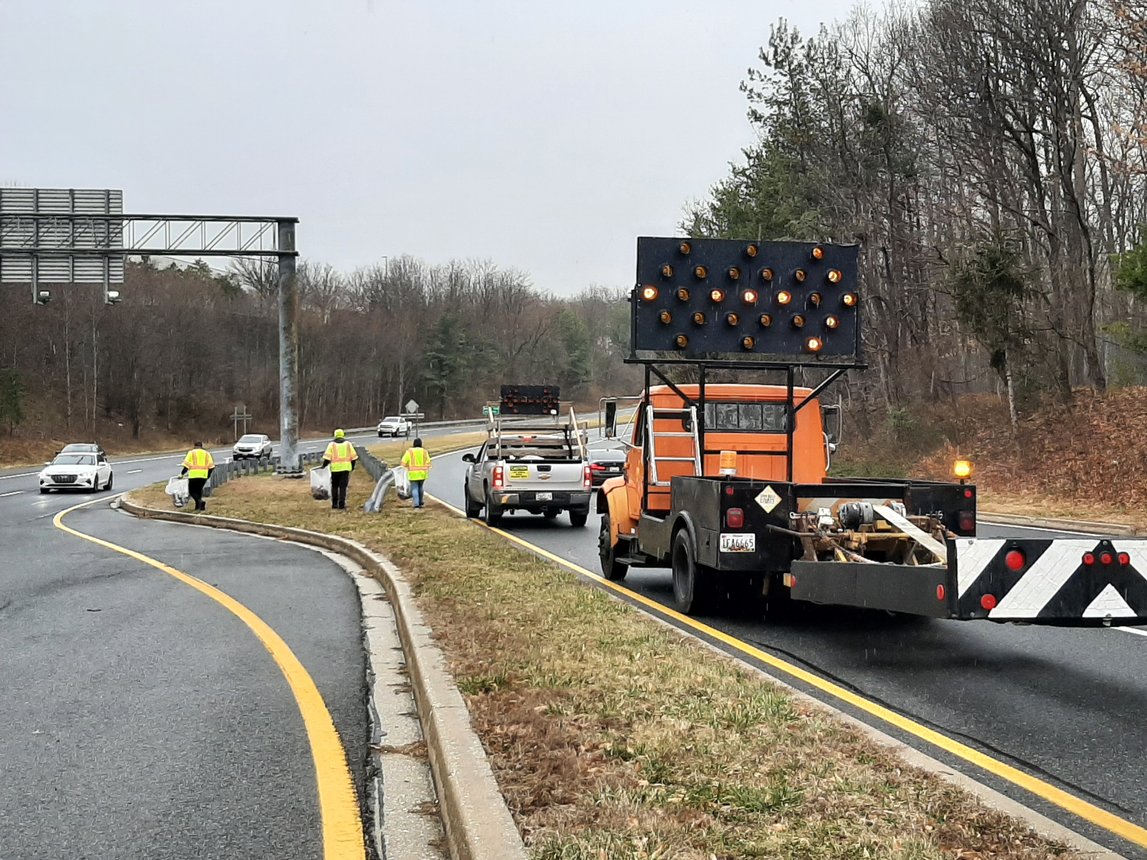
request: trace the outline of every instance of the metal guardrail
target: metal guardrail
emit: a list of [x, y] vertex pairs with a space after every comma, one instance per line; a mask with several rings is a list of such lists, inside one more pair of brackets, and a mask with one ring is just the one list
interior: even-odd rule
[[355, 446], [359, 456], [359, 462], [372, 478], [377, 481], [382, 477], [383, 473], [390, 468], [385, 462], [366, 449]]
[[[215, 468], [205, 487], [205, 496], [209, 496], [213, 489], [234, 478], [259, 474], [276, 472], [280, 464], [280, 457], [276, 455], [269, 458], [234, 460], [216, 464]], [[301, 465], [309, 463], [318, 463], [322, 461], [323, 452], [300, 452], [298, 456]]]
[[[465, 419], [449, 421], [429, 422], [418, 422], [416, 426], [418, 430], [450, 427], [476, 426], [480, 426], [484, 424], [484, 419]], [[377, 432], [377, 423], [366, 427], [358, 428], [351, 428], [346, 430], [347, 433], [360, 433]], [[410, 435], [414, 436], [414, 429]]]

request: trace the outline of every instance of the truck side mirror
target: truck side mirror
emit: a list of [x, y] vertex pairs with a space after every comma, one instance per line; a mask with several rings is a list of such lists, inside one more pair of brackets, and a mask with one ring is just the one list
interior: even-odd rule
[[463, 462], [471, 463], [475, 463], [476, 461], [475, 455], [472, 453], [465, 453], [461, 458]]
[[616, 438], [617, 408], [617, 402], [612, 400], [604, 402], [604, 437], [608, 439]]
[[824, 431], [828, 442], [837, 447], [841, 441], [843, 418], [841, 405], [832, 404], [823, 406], [822, 411], [824, 426]]

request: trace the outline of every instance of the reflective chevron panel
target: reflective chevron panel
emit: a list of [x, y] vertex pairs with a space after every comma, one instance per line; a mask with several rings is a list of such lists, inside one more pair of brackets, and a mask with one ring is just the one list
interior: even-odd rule
[[984, 618], [995, 621], [1021, 621], [1040, 624], [1084, 625], [1089, 623], [1118, 625], [1147, 624], [1147, 556], [1147, 541], [1130, 539], [987, 539], [959, 538], [954, 540], [958, 596], [956, 616], [963, 619]]

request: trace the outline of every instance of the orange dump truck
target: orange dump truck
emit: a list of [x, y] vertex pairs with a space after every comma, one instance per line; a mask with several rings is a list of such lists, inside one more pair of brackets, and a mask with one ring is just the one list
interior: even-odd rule
[[[791, 599], [962, 620], [981, 619], [1076, 626], [1147, 623], [1147, 540], [976, 538], [976, 491], [964, 462], [956, 483], [897, 478], [862, 479], [829, 477], [831, 458], [840, 435], [840, 410], [820, 402], [824, 391], [850, 369], [860, 368], [860, 306], [855, 247], [792, 242], [643, 238], [638, 240], [638, 278], [632, 294], [631, 362], [645, 365], [645, 384], [639, 397], [604, 399], [603, 432], [627, 447], [624, 474], [605, 482], [596, 497], [601, 568], [608, 580], [623, 580], [632, 567], [670, 567], [675, 603], [683, 613], [697, 613], [725, 598], [770, 604]], [[779, 375], [785, 384], [706, 382], [714, 369], [727, 377]], [[620, 400], [638, 401], [632, 420], [622, 429], [615, 423]], [[798, 373], [817, 380], [809, 386], [795, 384]]]

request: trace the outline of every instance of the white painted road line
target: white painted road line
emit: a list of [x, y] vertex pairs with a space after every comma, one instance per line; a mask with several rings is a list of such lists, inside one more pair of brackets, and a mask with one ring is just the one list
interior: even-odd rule
[[1147, 630], [1138, 629], [1131, 627], [1119, 627], [1115, 628], [1123, 632], [1137, 635], [1147, 637]]
[[140, 473], [144, 470], [142, 469], [133, 469], [135, 470], [131, 470], [127, 471], [127, 474], [136, 474]]
[[36, 476], [40, 473], [36, 472], [31, 472], [27, 473], [23, 473], [10, 475], [0, 476], [0, 480], [6, 479], [26, 477]]
[[17, 491], [12, 491], [4, 493], [0, 493], [0, 497], [5, 497], [17, 495], [22, 493], [25, 491], [19, 490]]

